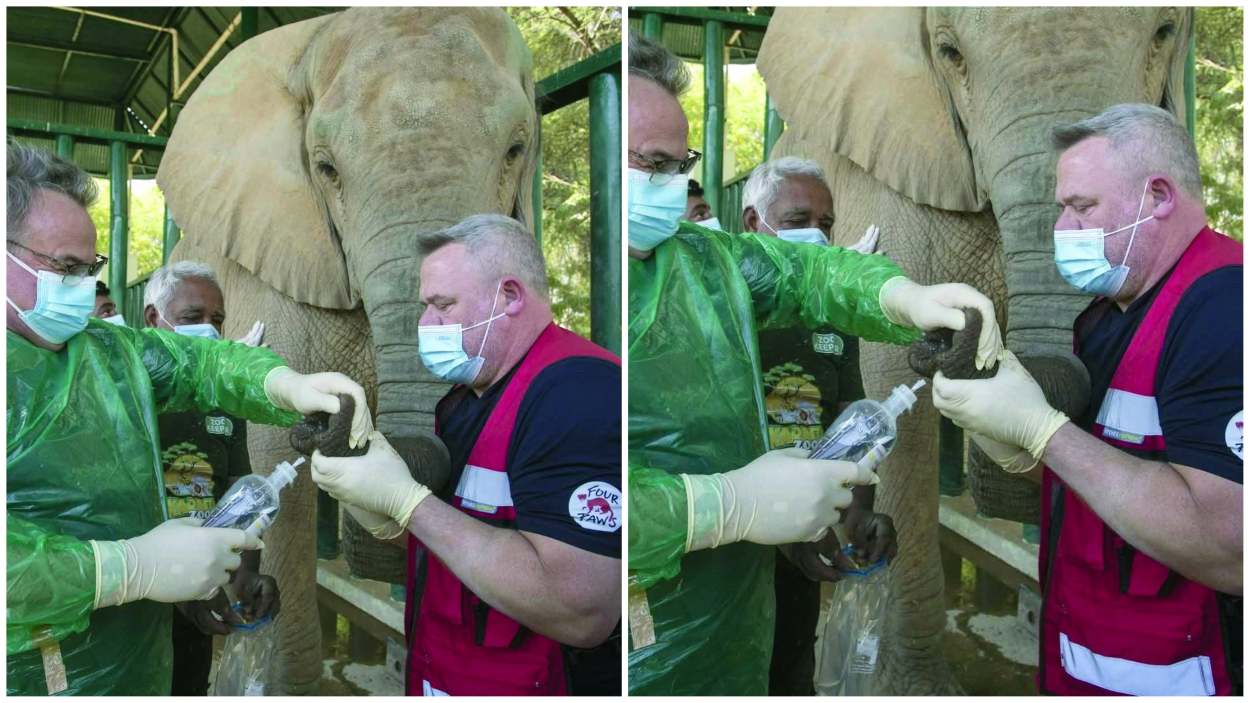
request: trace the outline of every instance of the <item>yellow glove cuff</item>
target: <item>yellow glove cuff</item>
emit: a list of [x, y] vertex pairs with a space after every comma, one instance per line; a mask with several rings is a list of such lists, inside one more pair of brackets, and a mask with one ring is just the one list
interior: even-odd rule
[[1031, 441], [1024, 447], [1034, 459], [1041, 461], [1045, 450], [1051, 438], [1069, 419], [1065, 414], [1052, 408], [1048, 408], [1048, 412], [1041, 417], [1036, 430], [1032, 435]]
[[412, 514], [422, 501], [432, 494], [432, 490], [413, 480], [410, 488], [397, 496], [398, 500], [393, 503], [393, 508], [388, 514], [402, 530], [406, 530], [411, 520]]
[[900, 296], [906, 297], [906, 292], [899, 289], [905, 289], [909, 287], [919, 287], [916, 283], [905, 276], [897, 276], [886, 281], [880, 289], [878, 299], [879, 306], [887, 319], [892, 323], [897, 325], [911, 327], [912, 323], [902, 311]]
[[285, 410], [293, 410], [293, 408], [277, 403], [271, 389], [275, 381], [280, 378], [297, 372], [287, 366], [280, 366], [274, 368], [266, 375], [263, 383], [263, 387], [267, 400], [275, 407]]

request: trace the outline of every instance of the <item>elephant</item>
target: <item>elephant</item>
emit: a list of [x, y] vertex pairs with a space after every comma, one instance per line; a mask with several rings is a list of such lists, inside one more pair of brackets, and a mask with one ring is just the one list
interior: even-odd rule
[[[377, 429], [390, 437], [413, 437], [432, 431], [434, 406], [449, 386], [426, 371], [418, 361], [419, 267], [416, 238], [479, 213], [500, 213], [532, 225], [531, 186], [538, 158], [539, 128], [531, 54], [516, 25], [503, 10], [484, 8], [359, 8], [279, 27], [248, 40], [225, 57], [189, 99], [168, 142], [156, 179], [183, 234], [171, 260], [201, 260], [216, 268], [228, 308], [226, 336], [237, 337], [256, 319], [267, 322], [266, 343], [299, 372], [338, 371], [364, 385]], [[278, 623], [279, 653], [267, 690], [295, 694], [315, 692], [322, 670], [315, 573], [316, 487], [304, 471], [283, 494], [281, 514], [266, 535], [262, 571], [278, 578], [284, 608]], [[248, 444], [254, 469], [260, 474], [293, 455], [285, 428], [252, 426]]]
[[[769, 23], [757, 64], [786, 129], [772, 154], [813, 158], [825, 168], [835, 203], [834, 240], [851, 243], [872, 223], [881, 226], [879, 248], [916, 281], [927, 284], [952, 281], [970, 283], [993, 299], [1006, 346], [1020, 356], [1057, 407], [1081, 410], [1088, 395], [1088, 376], [1071, 351], [1071, 323], [1090, 298], [1065, 284], [1054, 266], [1052, 232], [1060, 209], [1054, 202], [1056, 155], [1050, 145], [1051, 128], [1091, 116], [1116, 103], [1143, 102], [1162, 106], [1184, 123], [1183, 74], [1194, 10], [1177, 8], [779, 8]], [[897, 446], [880, 470], [876, 509], [895, 517], [901, 546], [891, 572], [891, 599], [877, 692], [902, 695], [958, 693], [940, 648], [944, 627], [943, 582], [938, 545], [937, 455], [938, 419], [930, 400], [924, 397], [911, 414], [900, 419]], [[882, 399], [894, 385], [915, 381], [905, 348], [865, 343], [860, 362], [867, 396]]]

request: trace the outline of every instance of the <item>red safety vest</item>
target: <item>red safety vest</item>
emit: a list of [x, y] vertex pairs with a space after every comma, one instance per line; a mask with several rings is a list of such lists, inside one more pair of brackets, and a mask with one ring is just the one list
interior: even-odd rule
[[[534, 632], [472, 594], [440, 559], [425, 550], [418, 540], [409, 533], [407, 590], [409, 594], [405, 617], [409, 649], [406, 682], [408, 695], [562, 695], [568, 693], [561, 643]], [[451, 503], [464, 513], [491, 521], [513, 521], [516, 515], [510, 492], [507, 454], [521, 402], [534, 379], [549, 365], [569, 357], [595, 357], [621, 364], [618, 357], [552, 322], [544, 329], [518, 366], [490, 414], [469, 455]], [[415, 624], [412, 620], [417, 559], [426, 556], [425, 583]], [[439, 402], [439, 417], [445, 403], [462, 389], [458, 386]]]
[[[1048, 536], [1040, 548], [1039, 568], [1044, 589], [1039, 686], [1044, 693], [1066, 695], [1219, 695], [1232, 693], [1216, 591], [1184, 577], [1135, 549], [1102, 522], [1088, 505], [1047, 468], [1042, 481], [1042, 533]], [[1242, 264], [1242, 246], [1236, 242], [1205, 227], [1188, 247], [1146, 313], [1116, 369], [1091, 431], [1096, 438], [1141, 457], [1165, 450], [1156, 401], [1156, 375], [1170, 319], [1187, 289], [1200, 277], [1218, 268]], [[1099, 298], [1076, 319], [1073, 349], [1092, 310], [1105, 302]]]

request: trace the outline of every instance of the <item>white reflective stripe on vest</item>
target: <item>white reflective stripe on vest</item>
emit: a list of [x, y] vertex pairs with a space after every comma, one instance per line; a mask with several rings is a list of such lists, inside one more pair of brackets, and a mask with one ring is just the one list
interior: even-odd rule
[[1106, 427], [1135, 435], [1148, 436], [1161, 436], [1162, 432], [1159, 420], [1157, 403], [1155, 397], [1141, 395], [1113, 388], [1108, 390], [1101, 405], [1096, 422]]
[[1060, 658], [1065, 672], [1073, 678], [1107, 690], [1130, 695], [1178, 695], [1215, 696], [1215, 687], [1209, 656], [1196, 656], [1169, 665], [1154, 665], [1098, 654], [1084, 646], [1071, 642], [1066, 633], [1060, 633]]
[[449, 697], [449, 693], [433, 687], [428, 680], [423, 680], [422, 683], [424, 697]]
[[463, 500], [482, 505], [498, 507], [508, 507], [513, 505], [508, 476], [505, 472], [496, 471], [473, 465], [466, 465], [459, 482], [455, 494]]

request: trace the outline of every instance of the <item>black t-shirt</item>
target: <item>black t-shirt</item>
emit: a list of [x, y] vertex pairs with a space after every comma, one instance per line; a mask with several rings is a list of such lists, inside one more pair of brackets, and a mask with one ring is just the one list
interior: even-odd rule
[[[516, 513], [515, 522], [487, 521], [494, 526], [504, 525], [545, 536], [600, 555], [621, 558], [620, 526], [622, 514], [620, 452], [621, 414], [620, 367], [603, 359], [576, 356], [553, 363], [536, 375], [520, 404], [507, 455], [509, 488]], [[470, 452], [489, 415], [516, 369], [479, 397], [466, 388], [439, 419], [440, 435], [449, 449], [452, 469], [451, 486], [458, 485]], [[593, 501], [590, 516], [584, 508]]]
[[810, 330], [799, 327], [779, 330], [761, 330], [758, 335], [766, 398], [770, 447], [774, 449], [792, 446], [811, 448], [837, 416], [837, 404], [864, 398], [864, 393], [859, 366], [858, 338], [830, 329]]
[[247, 446], [246, 421], [225, 413], [179, 412], [160, 415], [158, 419], [163, 474], [169, 518], [205, 517], [211, 512], [234, 479], [252, 473]]
[[[1167, 329], [1156, 378], [1156, 395], [1160, 425], [1166, 445], [1162, 459], [1208, 472], [1237, 483], [1242, 484], [1243, 431], [1243, 287], [1241, 266], [1229, 266], [1212, 271], [1194, 282], [1180, 300]], [[1117, 366], [1150, 305], [1162, 287], [1163, 282], [1123, 311], [1113, 304], [1104, 305], [1100, 315], [1080, 330], [1080, 357], [1090, 373], [1092, 396], [1080, 426], [1090, 431]]]
[[[575, 357], [554, 362], [536, 376], [522, 399], [507, 454], [509, 487], [516, 514], [515, 521], [486, 521], [493, 526], [504, 526], [539, 534], [603, 556], [620, 559], [622, 514], [620, 453], [621, 421], [621, 368], [603, 359]], [[448, 448], [452, 467], [451, 485], [457, 487], [472, 448], [515, 369], [479, 397], [464, 387], [439, 418], [440, 435]], [[607, 642], [589, 650], [563, 646], [572, 695], [619, 695], [621, 688], [619, 668], [621, 635], [619, 624]]]

